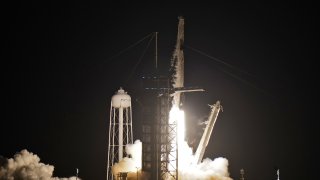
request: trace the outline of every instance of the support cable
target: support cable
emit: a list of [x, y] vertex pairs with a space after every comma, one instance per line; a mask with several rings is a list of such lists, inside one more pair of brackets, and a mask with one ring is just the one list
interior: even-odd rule
[[141, 56], [138, 61], [134, 66], [132, 70], [124, 84], [127, 85], [129, 81], [133, 75], [138, 66], [141, 62], [146, 52], [149, 47], [150, 44], [152, 40], [155, 36], [155, 33], [152, 33], [152, 36], [149, 41]]
[[240, 72], [244, 73], [253, 77], [257, 77], [256, 76], [252, 74], [237, 67], [227, 63], [219, 59], [209, 55], [199, 50], [186, 45], [184, 46], [198, 53], [218, 62], [228, 67], [236, 70]]
[[[224, 65], [230, 68], [246, 74], [248, 75], [256, 78], [256, 76], [252, 74], [237, 67], [227, 63], [219, 59], [209, 55], [201, 51], [186, 45], [184, 46], [198, 53]], [[221, 68], [218, 68], [219, 70], [232, 77], [254, 88], [259, 91], [272, 97], [275, 97], [272, 94], [263, 89], [258, 87], [252, 83], [244, 79], [239, 76], [238, 76], [233, 73], [227, 71]]]
[[124, 49], [120, 51], [116, 54], [113, 56], [107, 59], [109, 59], [109, 60], [113, 59], [118, 56], [122, 54], [126, 51], [134, 47], [144, 40], [152, 35], [153, 38], [154, 34], [155, 33], [151, 33], [149, 34], [136, 42]]

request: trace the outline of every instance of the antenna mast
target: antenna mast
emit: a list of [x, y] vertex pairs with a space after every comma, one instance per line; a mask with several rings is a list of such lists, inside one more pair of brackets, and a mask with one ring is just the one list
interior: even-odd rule
[[157, 36], [158, 32], [155, 32], [155, 67], [157, 70], [158, 66], [158, 54], [157, 49], [158, 51], [157, 42]]

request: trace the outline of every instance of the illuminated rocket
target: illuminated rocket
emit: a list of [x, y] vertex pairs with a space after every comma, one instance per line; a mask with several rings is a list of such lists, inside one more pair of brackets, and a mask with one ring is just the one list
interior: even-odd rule
[[[183, 52], [184, 34], [184, 18], [180, 16], [179, 18], [178, 16], [179, 21], [178, 28], [177, 40], [176, 45], [171, 62], [171, 69], [175, 70], [172, 76], [172, 85], [174, 89], [181, 88], [185, 87], [184, 86], [184, 56]], [[173, 95], [173, 105], [175, 105], [179, 107], [181, 106], [181, 92], [175, 92]]]
[[[172, 105], [180, 108], [182, 104], [181, 99], [181, 93], [184, 92], [200, 91], [204, 91], [203, 89], [199, 89], [187, 88], [184, 87], [184, 55], [183, 51], [184, 37], [184, 21], [183, 17], [179, 17], [178, 31], [176, 45], [171, 62], [171, 69], [173, 69], [172, 82], [172, 86], [174, 90], [173, 97]], [[218, 101], [213, 105], [211, 107], [211, 112], [209, 117], [208, 122], [195, 154], [194, 164], [198, 164], [201, 163], [202, 159], [210, 138], [213, 130], [214, 125], [218, 115], [221, 108], [220, 101]]]
[[177, 18], [179, 19], [178, 30], [177, 39], [175, 49], [173, 53], [173, 56], [171, 60], [171, 66], [170, 70], [173, 71], [172, 77], [171, 81], [173, 89], [173, 94], [170, 95], [173, 96], [173, 101], [172, 105], [180, 108], [182, 104], [181, 95], [182, 92], [187, 92], [204, 91], [203, 89], [199, 88], [188, 87], [184, 87], [184, 55], [183, 51], [184, 37], [184, 18], [180, 16], [180, 17]]

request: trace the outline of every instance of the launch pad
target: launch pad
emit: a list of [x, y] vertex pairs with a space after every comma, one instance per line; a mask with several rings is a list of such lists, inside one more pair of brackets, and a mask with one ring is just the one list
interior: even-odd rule
[[[142, 77], [143, 83], [143, 97], [140, 103], [143, 104], [142, 146], [142, 162], [136, 170], [138, 176], [139, 167], [142, 173], [148, 175], [143, 178], [153, 180], [176, 180], [180, 179], [180, 165], [187, 166], [181, 163], [179, 159], [184, 152], [179, 153], [184, 148], [181, 148], [184, 143], [184, 117], [180, 117], [184, 113], [180, 109], [183, 102], [183, 93], [189, 92], [204, 91], [203, 89], [196, 87], [184, 87], [184, 57], [183, 53], [184, 33], [184, 19], [179, 17], [178, 31], [176, 45], [171, 62], [171, 67], [168, 75], [164, 76], [157, 74]], [[126, 154], [123, 151], [125, 145], [130, 142], [123, 142], [123, 135], [120, 135], [120, 132], [128, 134], [128, 132], [123, 132], [123, 129], [130, 130], [131, 125], [127, 123], [127, 128], [123, 122], [121, 112], [121, 106], [115, 107], [119, 109], [114, 111], [119, 113], [119, 121], [114, 118], [109, 120], [117, 123], [109, 125], [120, 126], [114, 128], [116, 131], [109, 129], [109, 140], [108, 163], [108, 173], [107, 180], [111, 180], [117, 177], [127, 178], [119, 175], [126, 172], [120, 172], [116, 174], [112, 174], [112, 166], [118, 161], [120, 162]], [[210, 107], [212, 109], [209, 117], [207, 126], [200, 142], [194, 158], [186, 163], [190, 165], [195, 165], [201, 162], [212, 131], [213, 127], [221, 106], [219, 101]], [[119, 144], [114, 144], [113, 133], [119, 133], [118, 138], [115, 138]], [[112, 152], [113, 148], [119, 148], [119, 152], [115, 151]], [[157, 51], [155, 59], [157, 65]], [[131, 109], [131, 101], [130, 103], [130, 111]], [[172, 111], [176, 109], [176, 113]], [[113, 115], [112, 117], [117, 117]]]

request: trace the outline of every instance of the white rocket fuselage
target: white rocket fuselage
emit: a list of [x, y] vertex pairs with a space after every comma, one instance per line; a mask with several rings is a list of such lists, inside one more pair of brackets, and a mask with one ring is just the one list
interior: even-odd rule
[[[184, 87], [184, 56], [183, 52], [184, 34], [184, 19], [181, 17], [179, 17], [178, 32], [176, 45], [172, 60], [171, 65], [175, 70], [175, 72], [173, 76], [173, 88], [180, 88]], [[173, 104], [177, 106], [178, 107], [180, 107], [181, 103], [181, 98], [180, 100], [181, 92], [176, 92], [174, 95], [173, 100]]]

